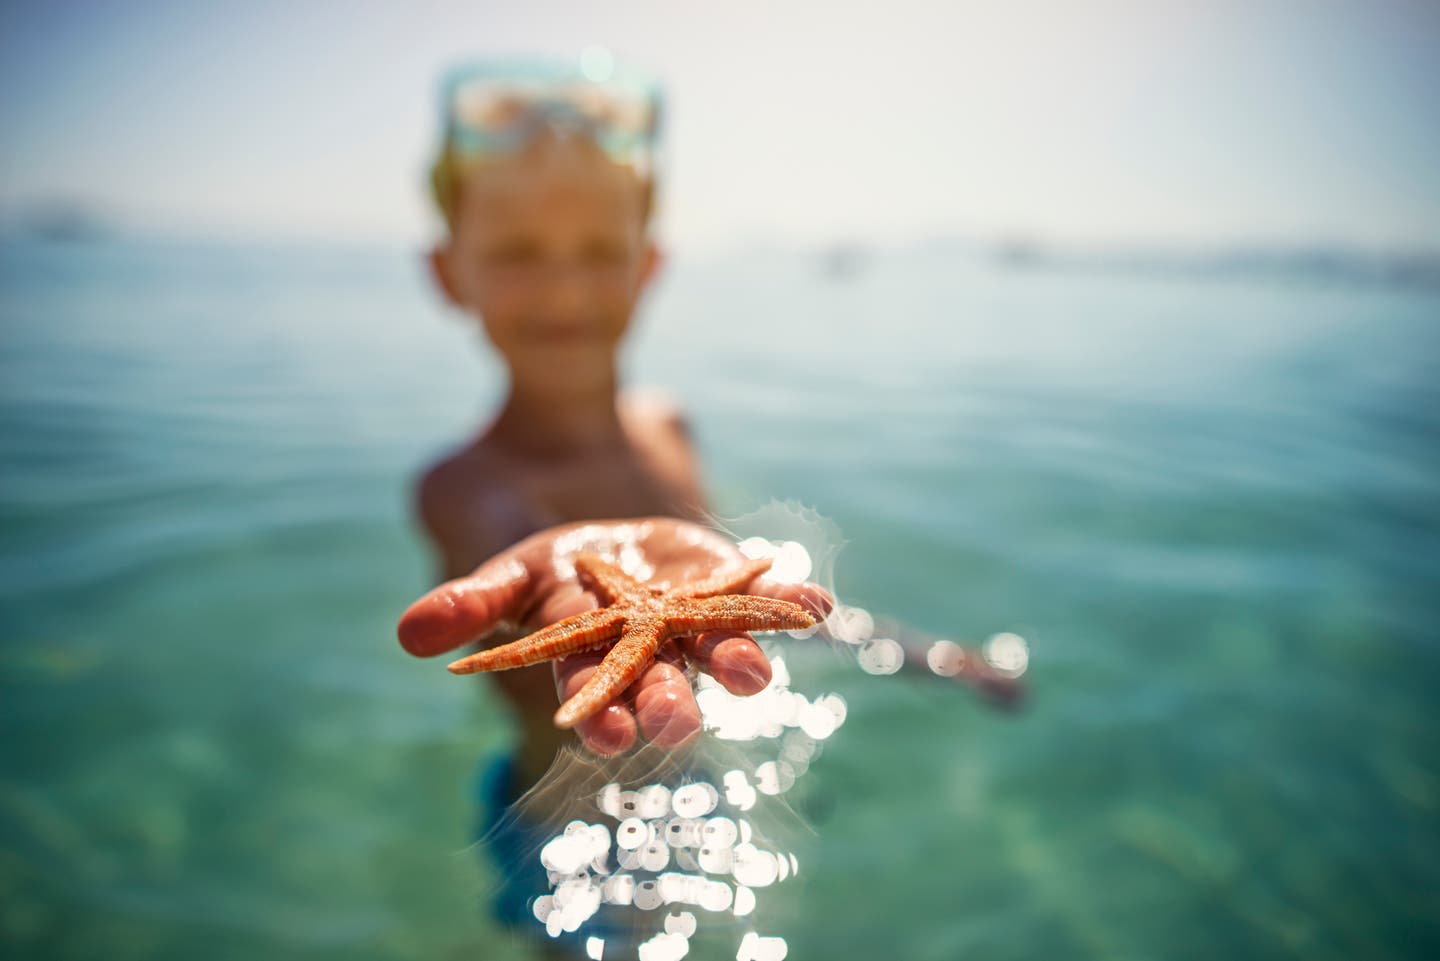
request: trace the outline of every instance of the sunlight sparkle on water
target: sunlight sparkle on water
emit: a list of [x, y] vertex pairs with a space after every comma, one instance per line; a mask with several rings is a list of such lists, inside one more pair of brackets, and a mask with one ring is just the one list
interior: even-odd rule
[[689, 946], [687, 938], [681, 935], [662, 932], [638, 946], [638, 955], [640, 961], [678, 961], [688, 954]]
[[[792, 852], [770, 848], [738, 813], [756, 806], [762, 795], [778, 794], [792, 786], [796, 776], [790, 763], [778, 757], [761, 763], [752, 773], [737, 767], [723, 773], [724, 791], [707, 781], [692, 781], [672, 787], [652, 783], [627, 792], [617, 783], [607, 784], [591, 797], [599, 822], [574, 819], [540, 848], [539, 859], [549, 874], [553, 891], [534, 900], [532, 913], [552, 937], [580, 931], [604, 904], [654, 916], [652, 935], [636, 947], [637, 958], [684, 958], [706, 915], [749, 916], [756, 908], [756, 892], [793, 877], [799, 863]], [[743, 943], [741, 951], [755, 958], [783, 957], [786, 948], [782, 939], [752, 937]], [[830, 694], [807, 706], [822, 712], [835, 725], [837, 705], [843, 719], [843, 702]], [[808, 735], [794, 730], [795, 738], [785, 743], [797, 757], [814, 751], [818, 744]], [[586, 941], [586, 951], [594, 958], [607, 948], [603, 938], [593, 937]], [[655, 817], [624, 816], [627, 811], [643, 811]], [[612, 854], [618, 866], [613, 872], [608, 867]]]
[[[552, 892], [535, 898], [533, 914], [551, 936], [578, 931], [605, 904], [607, 917], [617, 910], [637, 931], [623, 946], [641, 961], [676, 961], [689, 955], [691, 940], [722, 916], [745, 919], [736, 961], [783, 961], [789, 951], [785, 938], [759, 935], [751, 925], [762, 891], [795, 878], [800, 864], [793, 852], [778, 848], [762, 829], [787, 809], [782, 799], [808, 771], [824, 744], [847, 721], [847, 702], [836, 692], [811, 697], [793, 688], [785, 657], [770, 652], [771, 677], [764, 690], [739, 698], [703, 671], [694, 680], [695, 698], [707, 736], [699, 742], [721, 752], [683, 772], [623, 774], [579, 800], [590, 820], [574, 819], [539, 849], [538, 857], [548, 873]], [[863, 607], [835, 603], [822, 628], [871, 675], [893, 675], [906, 665], [906, 649], [896, 637], [876, 636], [876, 619]], [[771, 560], [766, 578], [779, 583], [803, 583], [816, 573], [810, 551], [796, 540], [771, 541], [755, 536], [738, 545], [745, 556]], [[1017, 678], [1028, 667], [1029, 647], [1021, 636], [1004, 632], [990, 638], [979, 653], [991, 670]], [[925, 662], [934, 675], [953, 677], [972, 667], [965, 648], [945, 639], [930, 645]], [[589, 955], [597, 960], [607, 947], [613, 956], [619, 943], [592, 936], [586, 943]], [[643, 558], [620, 556], [620, 565], [638, 577]], [[591, 536], [583, 528], [568, 536], [577, 541]]]
[[1025, 673], [1028, 667], [1029, 657], [1028, 646], [1024, 638], [1012, 633], [1000, 633], [991, 637], [983, 646], [983, 655], [987, 663], [997, 671], [1012, 677], [1017, 677]]
[[804, 546], [794, 541], [785, 541], [778, 544], [760, 537], [753, 537], [741, 542], [738, 546], [741, 552], [751, 559], [769, 558], [773, 563], [765, 577], [770, 580], [782, 583], [801, 583], [811, 576], [813, 563], [809, 553]]
[[783, 937], [762, 937], [751, 931], [744, 936], [736, 956], [737, 961], [783, 961], [788, 952], [788, 944]]
[[833, 693], [823, 695], [812, 702], [800, 693], [789, 689], [790, 676], [784, 658], [778, 655], [771, 658], [772, 679], [765, 689], [751, 697], [739, 697], [727, 691], [706, 674], [697, 679], [696, 699], [706, 728], [722, 740], [749, 741], [781, 737], [789, 729], [798, 728], [815, 741], [827, 739], [843, 723], [845, 708], [843, 698]]
[[712, 784], [701, 782], [683, 786], [675, 791], [672, 796], [672, 805], [676, 814], [689, 819], [703, 816], [714, 810], [719, 800], [719, 794]]
[[944, 639], [935, 641], [928, 650], [926, 656], [927, 664], [930, 670], [937, 675], [945, 677], [952, 677], [958, 674], [963, 667], [965, 659], [964, 649], [959, 645]]
[[858, 664], [868, 673], [875, 675], [889, 675], [898, 672], [904, 663], [904, 650], [898, 642], [889, 638], [874, 638], [864, 643], [857, 656]]
[[[808, 770], [823, 745], [847, 720], [847, 703], [837, 692], [810, 697], [794, 689], [784, 656], [773, 655], [769, 684], [753, 697], [737, 697], [703, 672], [694, 681], [704, 729], [718, 741], [744, 745], [744, 751], [708, 778], [676, 781], [652, 776], [654, 783], [609, 783], [589, 797], [593, 821], [574, 819], [539, 850], [553, 889], [534, 901], [534, 915], [552, 936], [578, 931], [604, 905], [630, 912], [641, 939], [632, 949], [640, 961], [683, 959], [711, 915], [749, 919], [757, 909], [757, 893], [796, 877], [798, 861], [793, 852], [778, 849], [746, 819], [764, 815]], [[894, 674], [904, 663], [904, 648], [891, 637], [875, 637], [875, 619], [862, 607], [837, 605], [823, 626], [854, 653], [860, 666], [870, 674]], [[799, 542], [752, 538], [739, 545], [746, 556], [771, 558], [770, 581], [799, 584], [813, 575], [812, 556]], [[749, 928], [737, 948], [739, 961], [782, 961], [789, 950], [784, 938], [762, 936]], [[997, 670], [1024, 670], [1025, 643], [1013, 635], [996, 635], [984, 654]], [[937, 645], [930, 658], [931, 669], [941, 674], [948, 648]], [[596, 957], [608, 947], [598, 936], [587, 941], [587, 951]]]
[[831, 612], [825, 623], [830, 634], [836, 639], [849, 644], [860, 644], [870, 639], [874, 630], [874, 619], [870, 612], [861, 607], [837, 604]]

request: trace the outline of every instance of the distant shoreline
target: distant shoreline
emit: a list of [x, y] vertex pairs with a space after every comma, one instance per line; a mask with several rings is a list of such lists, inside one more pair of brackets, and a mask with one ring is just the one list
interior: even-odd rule
[[[910, 243], [867, 244], [846, 240], [828, 244], [769, 242], [712, 249], [691, 254], [678, 250], [678, 259], [696, 262], [725, 263], [752, 256], [809, 258], [821, 275], [840, 282], [862, 275], [878, 262], [913, 257], [938, 257], [1020, 271], [1116, 272], [1221, 279], [1237, 277], [1283, 278], [1440, 289], [1440, 250], [1402, 249], [1387, 250], [1337, 244], [1279, 244], [1245, 243], [1192, 246], [1164, 243], [1109, 246], [1055, 243], [1019, 238], [937, 237]], [[95, 217], [57, 216], [0, 219], [0, 245], [27, 244], [77, 246], [199, 247], [220, 250], [312, 250], [316, 252], [415, 255], [424, 243], [376, 238], [347, 240], [301, 235], [208, 235], [202, 232], [131, 229]]]

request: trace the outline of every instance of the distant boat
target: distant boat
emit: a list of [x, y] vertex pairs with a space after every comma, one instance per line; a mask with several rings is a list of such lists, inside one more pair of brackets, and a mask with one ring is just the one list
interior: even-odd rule
[[844, 243], [834, 245], [822, 252], [820, 259], [820, 267], [823, 274], [833, 280], [847, 280], [859, 273], [865, 266], [869, 259], [869, 252], [859, 244]]
[[34, 239], [64, 243], [89, 243], [99, 241], [111, 236], [112, 231], [103, 218], [81, 206], [66, 204], [55, 204], [36, 208], [26, 212], [19, 217], [17, 226], [21, 235]]
[[1039, 242], [1021, 237], [1000, 239], [992, 244], [989, 251], [991, 257], [996, 263], [1009, 267], [1034, 267], [1050, 259], [1050, 254]]

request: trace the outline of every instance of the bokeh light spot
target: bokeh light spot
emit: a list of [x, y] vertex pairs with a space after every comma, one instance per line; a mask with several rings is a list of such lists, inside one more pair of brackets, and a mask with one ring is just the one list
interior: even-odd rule
[[858, 661], [863, 670], [873, 675], [888, 675], [896, 673], [903, 666], [904, 656], [903, 648], [897, 641], [887, 638], [876, 638], [865, 643], [861, 648], [858, 655]]
[[1010, 677], [1019, 677], [1028, 669], [1029, 651], [1027, 642], [1019, 635], [1012, 633], [999, 633], [986, 640], [982, 650], [982, 656], [993, 669]]

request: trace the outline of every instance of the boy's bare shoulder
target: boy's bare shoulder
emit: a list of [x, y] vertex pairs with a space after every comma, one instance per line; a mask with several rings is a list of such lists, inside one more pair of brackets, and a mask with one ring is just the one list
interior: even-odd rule
[[681, 516], [704, 517], [706, 500], [701, 477], [699, 459], [688, 421], [674, 397], [660, 391], [645, 389], [625, 391], [620, 398], [621, 413], [631, 439], [643, 453], [647, 468], [666, 490], [667, 505], [662, 512], [679, 512]]
[[622, 415], [635, 427], [642, 430], [660, 429], [674, 433], [687, 440], [690, 435], [690, 426], [675, 396], [659, 388], [638, 387], [626, 389], [619, 398]]
[[480, 443], [470, 443], [443, 456], [423, 471], [415, 486], [415, 507], [425, 530], [446, 556], [453, 556], [461, 567], [469, 567], [529, 533], [518, 519], [521, 509], [501, 459]]
[[416, 484], [417, 503], [423, 518], [434, 512], [447, 510], [462, 502], [466, 491], [473, 490], [472, 483], [483, 477], [487, 459], [485, 451], [477, 444], [472, 443], [448, 452], [424, 469]]

